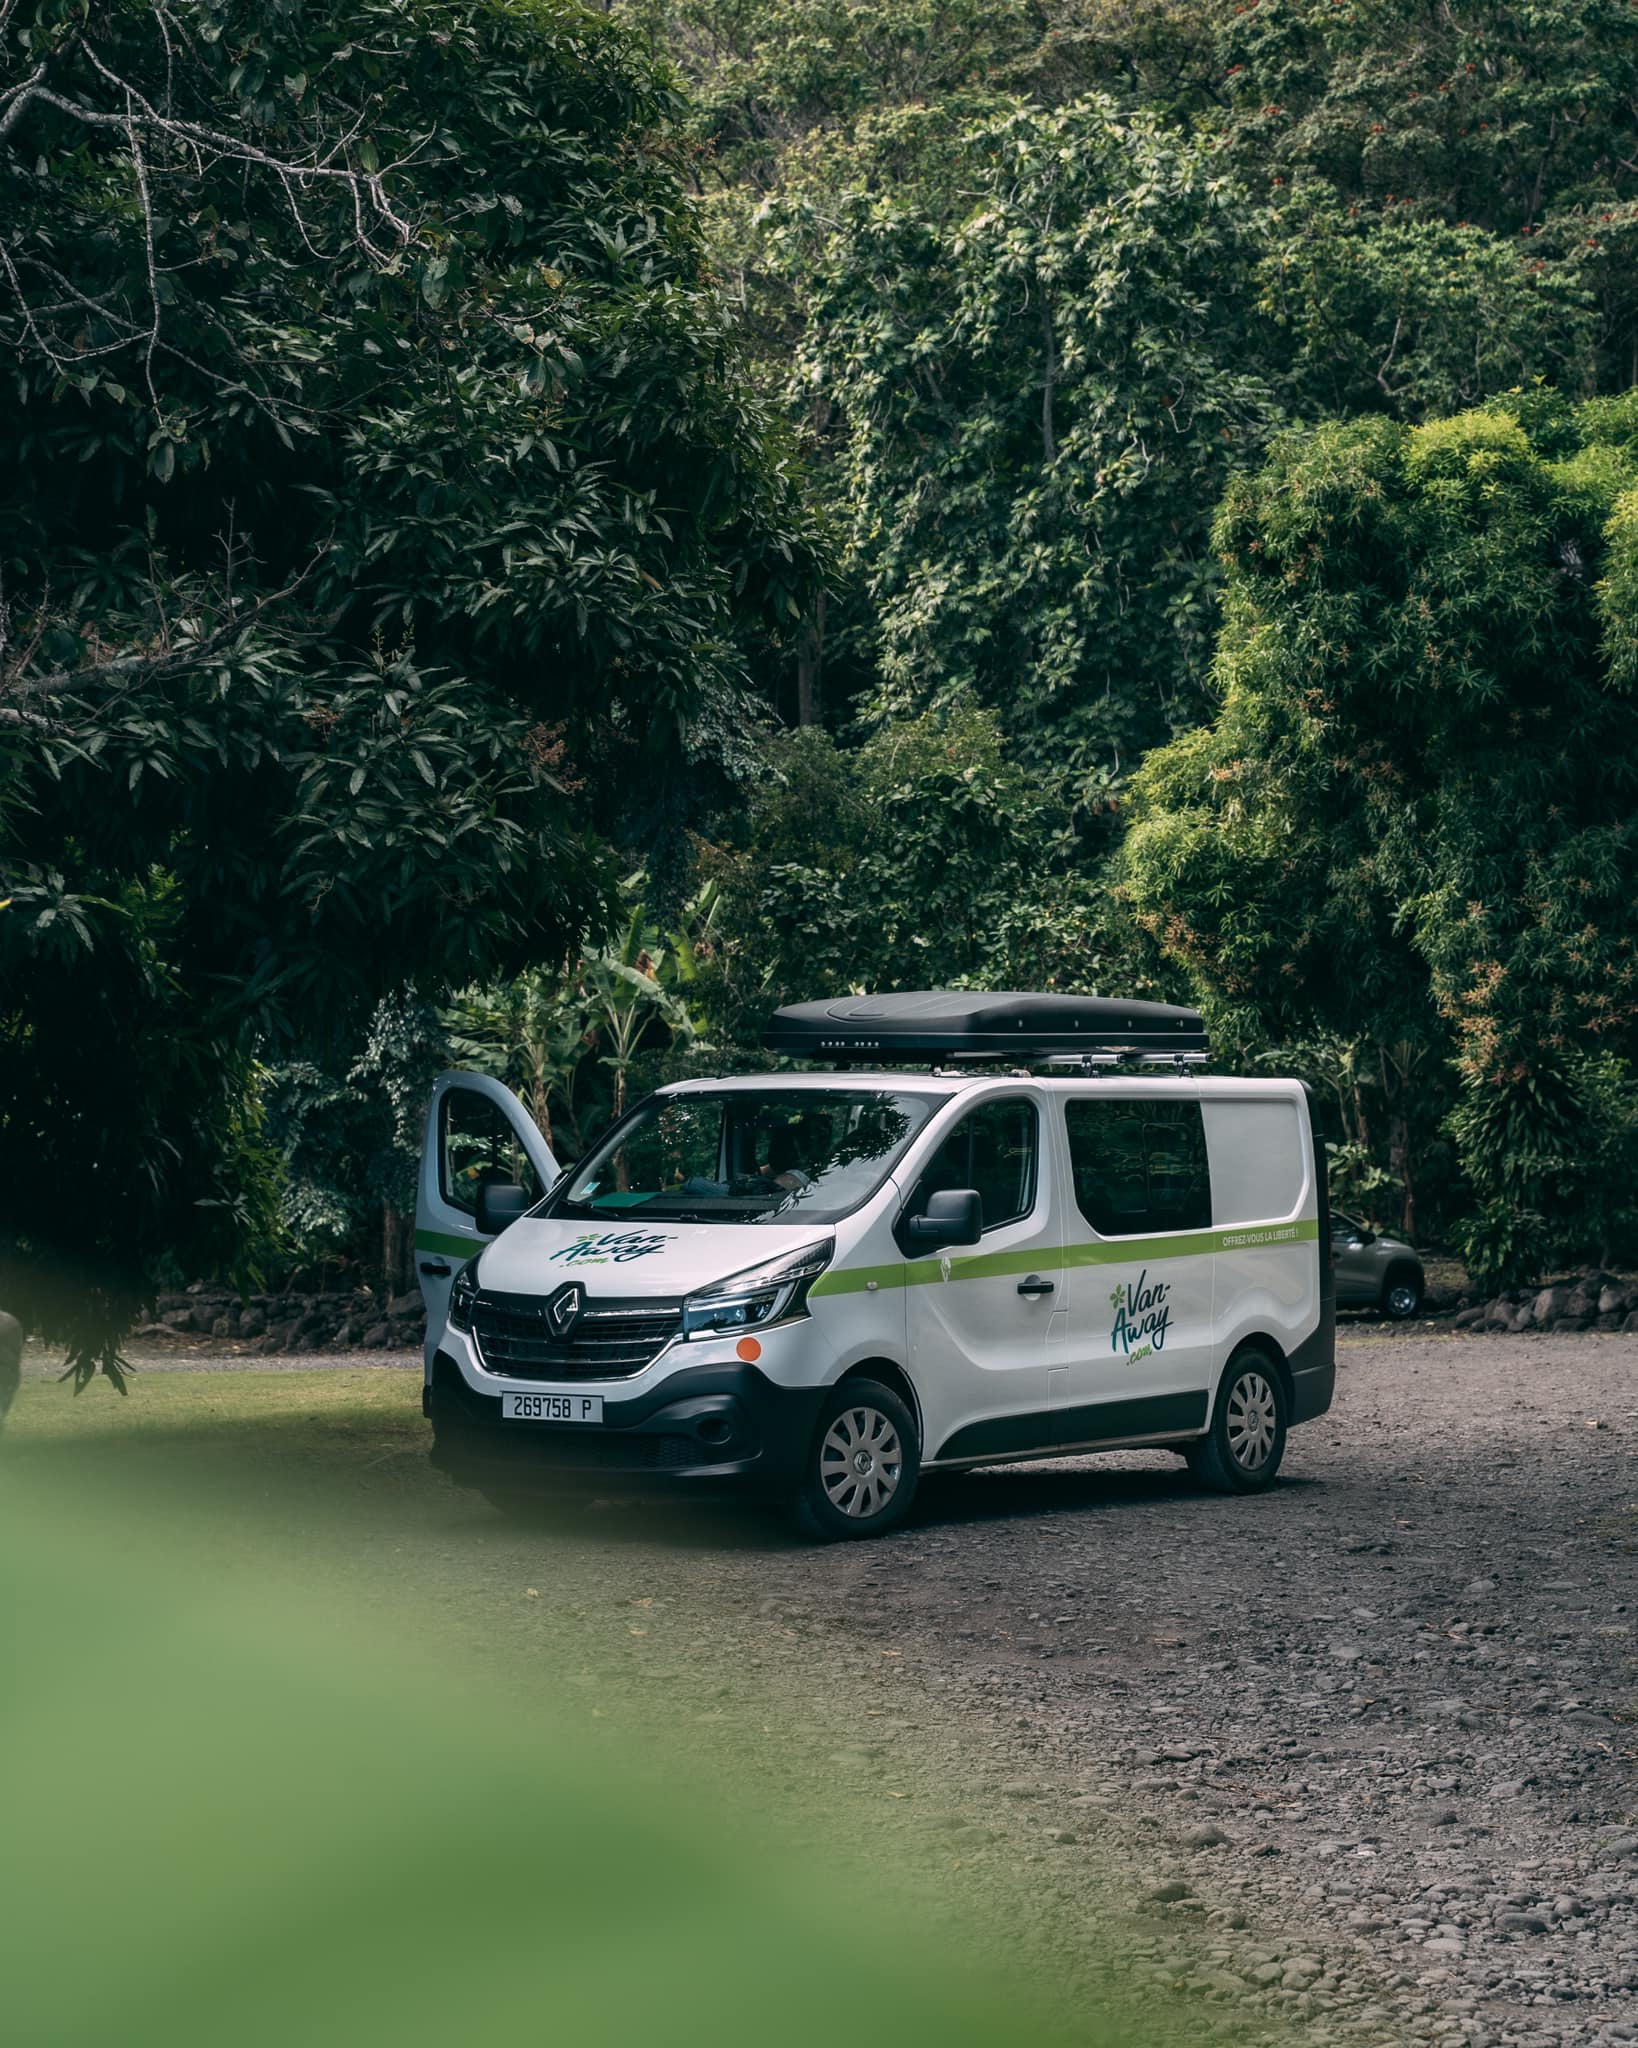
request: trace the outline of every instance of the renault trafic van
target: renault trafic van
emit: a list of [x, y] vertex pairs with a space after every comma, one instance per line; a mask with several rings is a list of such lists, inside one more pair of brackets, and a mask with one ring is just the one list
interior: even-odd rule
[[1081, 997], [941, 994], [852, 998], [779, 1011], [764, 1037], [769, 1050], [821, 1067], [666, 1086], [631, 1110], [565, 1174], [519, 1101], [491, 1078], [455, 1071], [437, 1081], [427, 1125], [415, 1243], [428, 1316], [424, 1409], [433, 1424], [435, 1465], [506, 1506], [574, 1476], [734, 1482], [792, 1500], [811, 1530], [830, 1539], [879, 1535], [904, 1517], [922, 1472], [1145, 1446], [1175, 1450], [1209, 1488], [1243, 1494], [1272, 1484], [1291, 1428], [1326, 1412], [1334, 1386], [1334, 1319], [1324, 1169], [1299, 1081], [1206, 1076], [1201, 1019], [1188, 1009]]

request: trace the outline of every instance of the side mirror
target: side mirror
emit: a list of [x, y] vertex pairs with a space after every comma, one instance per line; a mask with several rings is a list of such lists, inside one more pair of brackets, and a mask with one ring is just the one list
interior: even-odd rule
[[1362, 1227], [1353, 1242], [1361, 1247], [1368, 1247], [1377, 1241], [1377, 1233], [1368, 1227]]
[[940, 1191], [929, 1195], [925, 1214], [904, 1219], [902, 1242], [907, 1253], [933, 1253], [952, 1246], [976, 1244], [982, 1233], [982, 1202], [978, 1191], [969, 1189]]
[[526, 1212], [531, 1205], [529, 1197], [523, 1188], [515, 1183], [489, 1183], [480, 1187], [477, 1196], [476, 1222], [479, 1232], [486, 1237], [496, 1237]]

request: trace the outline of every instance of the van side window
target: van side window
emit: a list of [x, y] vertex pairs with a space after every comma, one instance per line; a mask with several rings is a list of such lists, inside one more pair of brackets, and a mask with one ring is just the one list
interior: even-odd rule
[[1108, 1098], [1073, 1098], [1064, 1105], [1076, 1203], [1088, 1223], [1103, 1237], [1135, 1236], [1209, 1228], [1211, 1221], [1211, 1189], [1202, 1112], [1198, 1101]]
[[467, 1088], [453, 1088], [444, 1095], [441, 1106], [438, 1161], [441, 1196], [448, 1205], [475, 1216], [479, 1188], [484, 1184], [517, 1182], [523, 1186], [532, 1203], [541, 1193], [535, 1171], [501, 1105], [489, 1097]]
[[912, 1194], [907, 1214], [923, 1213], [929, 1194], [942, 1191], [976, 1188], [981, 1199], [985, 1233], [1028, 1216], [1035, 1204], [1039, 1123], [1034, 1103], [1021, 1099], [1003, 1099], [982, 1104], [955, 1126], [934, 1154]]

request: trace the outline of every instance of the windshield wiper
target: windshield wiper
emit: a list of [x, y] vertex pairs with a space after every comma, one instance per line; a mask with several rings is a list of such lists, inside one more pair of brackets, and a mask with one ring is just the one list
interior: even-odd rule
[[658, 1195], [649, 1202], [643, 1202], [643, 1206], [616, 1210], [601, 1208], [575, 1208], [576, 1213], [606, 1221], [611, 1213], [619, 1217], [633, 1217], [637, 1223], [743, 1223], [747, 1217], [765, 1217], [767, 1209], [746, 1210], [739, 1204], [717, 1208], [677, 1208]]

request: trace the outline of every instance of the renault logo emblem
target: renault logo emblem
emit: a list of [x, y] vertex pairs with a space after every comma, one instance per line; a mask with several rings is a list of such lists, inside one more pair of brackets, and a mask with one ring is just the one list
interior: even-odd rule
[[560, 1288], [545, 1302], [545, 1317], [551, 1333], [560, 1339], [568, 1336], [581, 1315], [585, 1294], [584, 1285], [572, 1281]]

